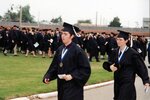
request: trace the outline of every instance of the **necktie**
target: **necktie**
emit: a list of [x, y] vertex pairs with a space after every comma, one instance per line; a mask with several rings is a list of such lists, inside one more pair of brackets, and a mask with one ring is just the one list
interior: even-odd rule
[[118, 55], [118, 64], [120, 62], [121, 58], [121, 56], [122, 52], [120, 51]]
[[67, 47], [64, 47], [62, 51], [61, 58], [62, 61], [63, 59], [63, 58], [67, 51]]
[[120, 57], [122, 53], [121, 50], [118, 56], [119, 57]]

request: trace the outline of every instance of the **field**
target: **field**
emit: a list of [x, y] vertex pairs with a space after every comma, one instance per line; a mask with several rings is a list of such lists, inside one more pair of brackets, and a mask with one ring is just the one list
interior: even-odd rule
[[[52, 60], [52, 58], [43, 58], [40, 56], [34, 57], [30, 56], [26, 57], [25, 56], [21, 54], [18, 56], [12, 56], [10, 53], [8, 56], [4, 56], [1, 52], [0, 55], [0, 100], [4, 100], [6, 99], [19, 97], [23, 96], [27, 96], [39, 93], [44, 93], [52, 91], [55, 91], [57, 86], [56, 84], [56, 80], [49, 83], [51, 84], [47, 85], [46, 85], [42, 83], [42, 80], [43, 76], [47, 70]], [[113, 76], [113, 74], [106, 71], [102, 68], [102, 64], [104, 60], [97, 62], [93, 59], [93, 62], [91, 62], [92, 73], [90, 78], [87, 84], [91, 84], [112, 80]]]

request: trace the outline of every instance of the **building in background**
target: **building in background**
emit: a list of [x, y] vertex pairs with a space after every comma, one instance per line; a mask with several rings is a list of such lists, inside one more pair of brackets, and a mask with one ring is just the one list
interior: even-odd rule
[[143, 18], [143, 28], [150, 28], [150, 18]]

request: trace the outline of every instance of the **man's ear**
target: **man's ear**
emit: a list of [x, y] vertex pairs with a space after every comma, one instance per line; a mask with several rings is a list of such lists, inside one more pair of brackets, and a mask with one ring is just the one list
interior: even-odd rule
[[129, 41], [129, 39], [125, 40], [126, 42], [127, 44]]
[[71, 39], [75, 38], [74, 37], [74, 35], [71, 35]]

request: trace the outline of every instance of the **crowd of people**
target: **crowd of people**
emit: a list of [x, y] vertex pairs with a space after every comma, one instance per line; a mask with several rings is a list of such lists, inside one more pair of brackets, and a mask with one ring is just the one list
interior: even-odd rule
[[44, 59], [48, 54], [48, 57], [54, 57], [48, 69], [43, 78], [43, 82], [46, 84], [50, 83], [52, 80], [57, 79], [58, 100], [84, 100], [84, 86], [88, 80], [91, 74], [91, 67], [89, 61], [91, 61], [94, 56], [98, 63], [101, 59], [105, 59], [107, 54], [108, 60], [103, 63], [103, 68], [108, 71], [114, 72], [114, 100], [136, 100], [136, 92], [134, 84], [135, 80], [136, 74], [142, 79], [144, 85], [148, 90], [149, 86], [149, 78], [147, 69], [144, 61], [147, 55], [148, 50], [148, 60], [150, 64], [150, 42], [147, 47], [148, 40], [143, 36], [133, 36], [131, 33], [120, 30], [116, 33], [112, 32], [108, 34], [107, 32], [96, 33], [94, 32], [86, 32], [82, 31], [77, 27], [68, 23], [63, 23], [63, 29], [56, 28], [55, 30], [49, 29], [26, 28], [24, 27], [20, 29], [15, 24], [12, 28], [0, 26], [0, 46], [4, 55], [6, 56], [11, 52], [15, 57], [19, 54], [18, 52], [24, 53], [26, 57], [31, 53], [34, 57], [39, 53]]
[[[61, 29], [57, 28], [53, 30], [51, 29], [46, 29], [30, 28], [22, 27], [24, 28], [19, 28], [19, 27], [15, 25], [12, 27], [5, 27], [1, 26], [0, 29], [0, 46], [2, 49], [4, 55], [7, 56], [8, 53], [13, 53], [14, 56], [17, 56], [19, 51], [27, 56], [31, 53], [34, 57], [35, 56], [38, 54], [42, 55], [43, 58], [47, 56], [45, 55], [48, 55], [48, 57], [52, 57], [55, 53], [58, 47], [62, 44], [61, 35]], [[86, 51], [90, 62], [94, 56], [97, 62], [98, 62], [102, 59], [106, 58], [105, 54], [108, 54], [108, 60], [111, 53], [111, 51], [118, 47], [116, 41], [116, 37], [117, 33], [114, 33], [112, 32], [108, 34], [107, 32], [96, 33], [94, 32], [88, 32], [80, 31], [80, 32], [76, 34], [79, 34], [79, 36], [74, 38], [73, 41], [84, 50]], [[132, 41], [128, 44], [131, 46], [137, 51], [138, 51], [144, 60], [147, 54], [147, 43], [148, 43], [147, 39], [143, 36], [132, 36]]]

